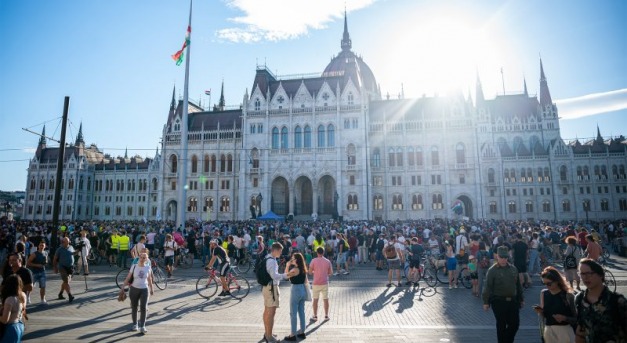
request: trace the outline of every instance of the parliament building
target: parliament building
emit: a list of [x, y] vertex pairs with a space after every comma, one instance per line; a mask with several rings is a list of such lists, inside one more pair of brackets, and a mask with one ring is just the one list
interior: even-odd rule
[[[542, 62], [539, 67], [539, 96], [528, 94], [526, 82], [522, 93], [485, 99], [478, 76], [474, 101], [462, 94], [407, 99], [402, 96], [394, 99], [382, 95], [374, 73], [360, 56], [354, 53], [345, 17], [341, 50], [320, 74], [297, 77], [277, 77], [265, 66], [257, 66], [250, 94], [246, 89], [241, 105], [234, 109], [226, 109], [223, 91], [217, 105], [209, 110], [189, 101], [189, 123], [182, 123], [183, 101], [172, 96], [160, 147], [151, 158], [106, 155], [95, 145], [86, 146], [81, 128], [74, 144], [65, 150], [60, 218], [64, 220], [176, 220], [178, 206], [185, 206], [187, 220], [243, 220], [271, 211], [280, 216], [302, 220], [314, 218], [340, 218], [344, 220], [461, 218], [523, 220], [602, 220], [625, 217], [627, 213], [627, 139], [623, 136], [604, 139], [597, 128], [597, 137], [588, 141], [565, 142], [561, 137], [558, 109], [552, 100]], [[29, 166], [23, 219], [51, 220], [58, 147], [48, 147], [43, 134]], [[188, 154], [181, 152], [181, 125], [188, 125]], [[187, 185], [177, 184], [183, 163], [187, 164]], [[180, 204], [177, 196], [179, 187], [187, 187], [185, 204]]]

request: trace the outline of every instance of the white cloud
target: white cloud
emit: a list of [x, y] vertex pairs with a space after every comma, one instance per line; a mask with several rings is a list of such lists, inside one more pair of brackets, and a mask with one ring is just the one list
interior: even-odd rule
[[555, 101], [558, 107], [561, 119], [574, 119], [586, 116], [605, 113], [625, 109], [627, 109], [627, 88], [607, 92], [590, 94], [584, 96], [559, 100]]
[[235, 26], [217, 30], [217, 36], [222, 39], [234, 42], [241, 42], [248, 43], [262, 41], [275, 41], [291, 39], [307, 34], [310, 29], [324, 29], [327, 23], [343, 17], [344, 5], [348, 12], [366, 7], [378, 0], [347, 0], [346, 2], [334, 0], [227, 0], [226, 5], [244, 13], [243, 16], [228, 18]]

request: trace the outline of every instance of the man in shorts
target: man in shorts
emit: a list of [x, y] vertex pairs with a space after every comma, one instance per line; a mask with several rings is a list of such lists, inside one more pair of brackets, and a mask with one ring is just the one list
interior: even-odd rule
[[395, 236], [392, 237], [387, 246], [384, 248], [383, 253], [387, 261], [388, 267], [388, 282], [387, 287], [392, 287], [392, 279], [393, 273], [396, 273], [397, 282], [397, 286], [401, 288], [401, 276], [400, 269], [401, 265], [404, 261], [402, 253], [402, 249], [401, 245], [397, 241]]
[[168, 277], [171, 277], [173, 269], [175, 252], [178, 248], [177, 243], [173, 239], [172, 234], [166, 234], [166, 240], [163, 245], [164, 253], [164, 260]]
[[265, 332], [264, 333], [264, 340], [267, 342], [278, 342], [275, 335], [272, 334], [274, 323], [274, 319], [276, 311], [280, 304], [279, 283], [282, 280], [287, 280], [287, 275], [279, 273], [276, 259], [280, 257], [284, 248], [280, 243], [276, 242], [272, 244], [270, 253], [265, 257], [266, 261], [266, 269], [272, 280], [269, 284], [262, 287], [262, 293], [264, 301], [264, 306], [263, 319]]
[[63, 300], [63, 292], [66, 291], [68, 295], [69, 303], [73, 302], [74, 297], [71, 293], [70, 284], [74, 262], [74, 250], [72, 246], [70, 246], [69, 238], [63, 237], [61, 241], [61, 246], [56, 251], [53, 260], [53, 266], [54, 272], [60, 274], [62, 281], [61, 290], [58, 295], [58, 299]]
[[215, 262], [217, 261], [219, 266], [218, 267], [219, 275], [223, 290], [218, 296], [225, 296], [230, 295], [229, 289], [227, 285], [226, 278], [227, 275], [230, 270], [230, 260], [228, 256], [226, 251], [220, 246], [218, 246], [218, 242], [215, 238], [210, 241], [210, 250], [212, 256], [208, 264], [204, 269], [208, 270], [212, 269]]
[[314, 322], [317, 321], [318, 303], [319, 298], [322, 297], [325, 314], [325, 320], [329, 320], [329, 303], [328, 296], [329, 276], [333, 275], [332, 263], [328, 259], [324, 257], [324, 247], [318, 247], [316, 251], [317, 257], [312, 260], [309, 267], [309, 272], [313, 277], [312, 295], [313, 301], [312, 305], [314, 314], [310, 321]]

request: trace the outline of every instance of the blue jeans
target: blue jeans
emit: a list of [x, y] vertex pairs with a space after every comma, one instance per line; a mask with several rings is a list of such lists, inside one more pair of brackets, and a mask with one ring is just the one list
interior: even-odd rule
[[529, 252], [529, 262], [527, 270], [530, 275], [532, 275], [535, 270], [536, 265], [539, 263], [539, 254], [537, 249], [530, 249]]
[[291, 286], [290, 307], [291, 331], [292, 335], [297, 335], [297, 314], [300, 323], [301, 333], [304, 333], [306, 328], [305, 321], [305, 312], [304, 307], [306, 295], [305, 284], [295, 284]]
[[210, 247], [207, 247], [203, 245], [202, 258], [202, 262], [204, 267], [207, 263], [208, 263], [211, 257], [210, 254]]

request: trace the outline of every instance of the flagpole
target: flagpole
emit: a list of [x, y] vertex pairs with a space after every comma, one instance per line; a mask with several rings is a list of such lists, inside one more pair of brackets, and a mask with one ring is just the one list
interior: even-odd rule
[[176, 222], [177, 227], [185, 226], [186, 212], [186, 198], [188, 154], [188, 95], [190, 54], [191, 36], [192, 3], [192, 0], [190, 0], [190, 7], [188, 27], [189, 41], [186, 52], [184, 90], [181, 132], [181, 150], [179, 157], [181, 168], [179, 175], [178, 190], [178, 202]]

